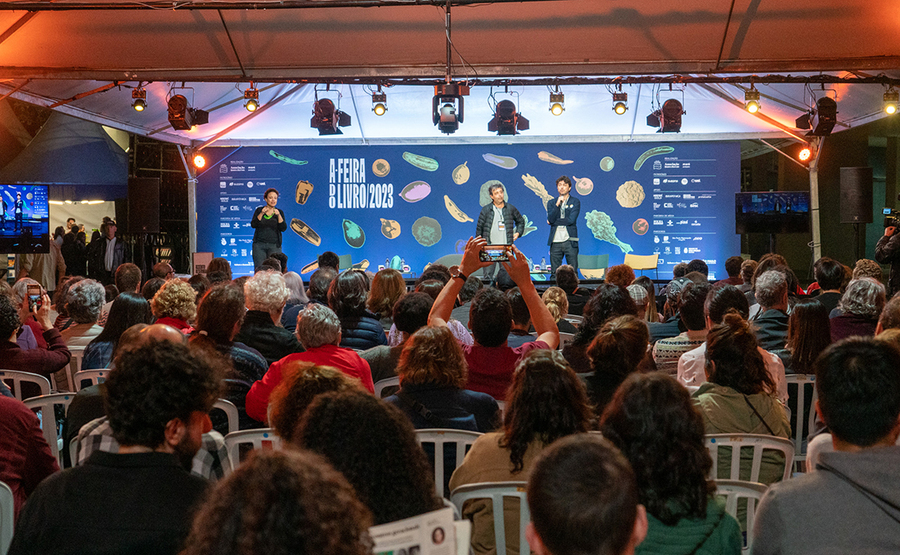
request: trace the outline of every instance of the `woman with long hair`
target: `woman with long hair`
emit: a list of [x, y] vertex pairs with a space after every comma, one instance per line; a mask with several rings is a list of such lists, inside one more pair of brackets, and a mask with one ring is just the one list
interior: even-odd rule
[[587, 355], [587, 350], [597, 333], [607, 321], [618, 316], [629, 315], [634, 315], [637, 309], [636, 304], [625, 287], [604, 283], [599, 286], [585, 306], [583, 312], [583, 320], [571, 342], [565, 345], [562, 351], [567, 361], [577, 373], [587, 373], [592, 370], [590, 360]]
[[[591, 428], [593, 415], [583, 384], [558, 351], [542, 349], [532, 351], [518, 363], [507, 397], [507, 404], [502, 430], [485, 434], [475, 441], [462, 464], [454, 472], [450, 481], [451, 491], [463, 485], [480, 482], [526, 481], [533, 464], [542, 450], [559, 438], [573, 434], [586, 432]], [[463, 515], [473, 519], [472, 549], [477, 555], [495, 551], [492, 505], [489, 500], [472, 500], [463, 506]], [[507, 527], [507, 554], [519, 553], [517, 526]], [[514, 503], [504, 507], [507, 522], [517, 522], [518, 504]]]
[[[726, 433], [764, 434], [790, 439], [790, 424], [783, 405], [777, 398], [775, 382], [767, 371], [752, 330], [749, 325], [738, 313], [731, 311], [724, 315], [722, 323], [713, 327], [707, 336], [706, 361], [707, 382], [701, 385], [694, 395], [703, 417], [705, 429], [707, 434]], [[761, 483], [770, 484], [779, 480], [782, 475], [785, 461], [781, 453], [764, 453], [759, 479]], [[719, 478], [727, 478], [730, 467], [730, 449], [719, 449]], [[741, 457], [741, 479], [749, 480], [751, 458], [749, 454]]]
[[617, 391], [602, 415], [600, 429], [604, 436], [617, 446], [630, 462], [635, 474], [641, 503], [647, 509], [649, 525], [647, 536], [637, 549], [636, 554], [660, 553], [671, 554], [740, 554], [742, 546], [741, 530], [735, 518], [725, 512], [725, 502], [715, 497], [715, 482], [707, 478], [713, 463], [704, 443], [704, 426], [702, 417], [692, 403], [688, 391], [673, 378], [660, 373], [630, 375]]
[[357, 270], [346, 270], [337, 276], [328, 289], [328, 305], [340, 319], [342, 331], [340, 346], [360, 350], [364, 350], [379, 345], [387, 345], [387, 337], [379, 318], [367, 309], [366, 304], [369, 294], [369, 282], [365, 273]]
[[406, 283], [399, 271], [391, 268], [385, 268], [377, 272], [372, 280], [366, 304], [369, 311], [378, 317], [385, 331], [391, 329], [392, 322], [392, 313], [394, 305], [406, 291]]
[[400, 410], [363, 391], [344, 391], [320, 394], [308, 408], [297, 428], [291, 444], [323, 455], [336, 469], [344, 475], [356, 491], [358, 497], [372, 512], [375, 524], [383, 524], [415, 516], [441, 508], [443, 504], [436, 494], [432, 470], [422, 449], [416, 439], [412, 425]]
[[577, 328], [565, 318], [568, 314], [569, 303], [565, 291], [559, 287], [553, 286], [544, 291], [541, 298], [553, 317], [557, 325], [558, 331], [562, 333], [571, 333], [573, 334], [577, 332]]
[[106, 324], [100, 334], [91, 341], [85, 349], [82, 365], [82, 369], [101, 369], [109, 367], [118, 341], [124, 331], [136, 324], [151, 324], [154, 320], [150, 308], [150, 303], [139, 294], [132, 292], [125, 292], [118, 295], [111, 305]]
[[194, 518], [192, 529], [181, 555], [223, 555], [246, 554], [289, 555], [303, 554], [332, 555], [371, 555], [371, 540], [367, 534], [372, 516], [357, 497], [347, 480], [321, 457], [308, 452], [288, 450], [283, 451], [257, 450], [227, 478], [217, 484]]
[[415, 428], [445, 428], [469, 430], [483, 433], [493, 430], [499, 418], [499, 408], [497, 402], [488, 394], [465, 390], [468, 367], [461, 347], [448, 327], [424, 327], [415, 332], [405, 344], [396, 370], [400, 380], [400, 391], [384, 400], [398, 407], [409, 417]]
[[658, 311], [656, 300], [656, 293], [654, 284], [651, 278], [647, 276], [638, 276], [632, 283], [632, 285], [640, 285], [646, 290], [649, 300], [649, 302], [646, 307], [643, 319], [648, 322], [660, 322], [661, 320]]
[[[244, 429], [259, 427], [259, 423], [246, 415], [245, 404], [246, 395], [253, 383], [262, 378], [268, 368], [265, 358], [257, 351], [240, 342], [235, 342], [234, 338], [241, 326], [245, 312], [244, 305], [244, 296], [239, 288], [230, 284], [209, 289], [201, 300], [197, 310], [196, 327], [190, 336], [189, 343], [193, 348], [200, 348], [226, 359], [231, 369], [225, 376], [226, 389], [225, 398], [237, 406], [239, 413], [239, 428]], [[228, 424], [217, 420], [215, 428], [220, 430]]]
[[306, 306], [310, 302], [305, 290], [301, 276], [295, 272], [290, 271], [283, 274], [284, 281], [289, 293], [285, 306], [281, 320], [282, 327], [292, 332], [296, 331], [296, 321], [299, 314]]
[[614, 392], [630, 373], [648, 368], [644, 364], [648, 357], [649, 332], [644, 321], [633, 315], [625, 315], [608, 321], [600, 330], [587, 350], [587, 354], [591, 361], [592, 372], [587, 378], [588, 393], [598, 417], [612, 397]]
[[787, 358], [786, 371], [796, 374], [813, 374], [813, 363], [820, 353], [831, 344], [830, 325], [827, 308], [815, 298], [800, 299], [795, 305], [790, 315], [788, 325], [786, 346]]

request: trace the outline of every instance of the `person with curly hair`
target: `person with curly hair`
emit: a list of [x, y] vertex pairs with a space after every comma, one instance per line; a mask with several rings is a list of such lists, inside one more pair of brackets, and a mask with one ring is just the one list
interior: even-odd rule
[[646, 371], [652, 368], [648, 364], [651, 359], [648, 350], [649, 335], [645, 322], [634, 315], [624, 315], [607, 321], [597, 334], [587, 350], [587, 355], [591, 362], [592, 373], [586, 378], [588, 393], [597, 415], [601, 414], [618, 387], [631, 373]]
[[293, 361], [284, 366], [284, 378], [272, 392], [270, 397], [269, 424], [284, 442], [293, 442], [297, 426], [307, 408], [319, 394], [361, 389], [359, 383], [340, 371], [328, 366], [322, 366], [303, 361]]
[[[207, 491], [208, 481], [189, 474], [191, 461], [201, 445], [201, 435], [210, 429], [209, 411], [219, 394], [221, 377], [215, 367], [180, 343], [152, 341], [138, 348], [121, 350], [105, 383], [104, 397], [110, 428], [119, 446], [118, 453], [95, 451], [84, 465], [66, 470], [43, 481], [31, 496], [20, 516], [10, 553], [19, 555], [87, 552], [176, 554], [187, 534], [197, 504]], [[91, 522], [73, 534], [73, 522]]]
[[488, 394], [465, 390], [468, 368], [461, 347], [447, 327], [423, 327], [414, 333], [405, 344], [397, 368], [401, 386], [399, 391], [385, 400], [401, 409], [410, 419], [416, 429], [431, 428], [443, 428], [469, 430], [483, 433], [493, 430], [499, 418], [499, 409], [496, 401]]
[[616, 317], [626, 315], [633, 315], [637, 312], [636, 304], [625, 287], [604, 283], [597, 287], [593, 295], [584, 308], [583, 320], [572, 341], [566, 344], [562, 351], [567, 361], [577, 373], [587, 373], [592, 371], [591, 363], [587, 355], [587, 350], [597, 333], [607, 321]]
[[153, 314], [157, 319], [156, 323], [168, 325], [186, 334], [190, 334], [193, 329], [190, 323], [196, 317], [196, 292], [187, 282], [180, 279], [173, 279], [163, 283], [151, 300], [151, 307]]
[[371, 288], [366, 303], [368, 310], [379, 318], [385, 331], [389, 330], [392, 323], [392, 313], [394, 305], [406, 292], [406, 283], [399, 271], [391, 268], [386, 268], [377, 272], [372, 280]]
[[392, 330], [396, 332], [398, 339], [396, 345], [379, 345], [366, 350], [359, 353], [361, 357], [368, 362], [374, 383], [397, 375], [396, 369], [402, 352], [406, 343], [413, 334], [421, 328], [427, 325], [428, 314], [435, 300], [426, 293], [414, 292], [405, 294], [395, 304], [392, 311]]
[[105, 290], [103, 285], [96, 281], [88, 279], [79, 281], [69, 288], [66, 295], [66, 309], [68, 316], [75, 322], [60, 332], [69, 347], [85, 347], [104, 330], [97, 324], [102, 306], [105, 302]]
[[[591, 428], [592, 412], [584, 386], [558, 351], [540, 349], [530, 353], [518, 364], [507, 397], [507, 407], [501, 431], [484, 434], [476, 440], [463, 462], [453, 474], [449, 484], [451, 491], [463, 485], [480, 482], [525, 481], [540, 453], [549, 445], [558, 439], [573, 434], [586, 432]], [[495, 552], [492, 504], [489, 500], [472, 500], [463, 506], [463, 515], [473, 520], [472, 549], [478, 555]], [[507, 525], [507, 554], [519, 553], [519, 527]], [[507, 522], [517, 522], [518, 503], [504, 504]]]
[[629, 266], [625, 264], [619, 264], [608, 268], [605, 274], [605, 282], [608, 284], [620, 286], [627, 288], [635, 279], [635, 275], [633, 269]]
[[572, 323], [565, 319], [568, 314], [569, 302], [564, 290], [559, 287], [553, 286], [545, 290], [541, 296], [542, 300], [547, 307], [554, 319], [560, 333], [569, 333], [573, 334], [577, 332], [577, 328]]
[[402, 520], [441, 508], [443, 504], [436, 494], [432, 470], [424, 453], [416, 439], [412, 424], [400, 410], [362, 391], [329, 392], [318, 396], [309, 407], [298, 425], [291, 445], [312, 451], [324, 456], [334, 467], [344, 475], [356, 491], [358, 497], [371, 511], [376, 525]]
[[282, 382], [285, 368], [295, 361], [309, 362], [319, 365], [334, 367], [352, 378], [356, 378], [368, 392], [374, 393], [374, 386], [370, 369], [368, 363], [352, 350], [338, 346], [341, 336], [340, 321], [331, 309], [326, 306], [311, 302], [299, 315], [297, 327], [297, 338], [305, 349], [303, 353], [294, 353], [270, 365], [269, 369], [261, 379], [254, 382], [246, 397], [246, 409], [249, 416], [260, 422], [266, 422], [271, 393]]
[[865, 277], [851, 280], [838, 305], [840, 313], [830, 318], [831, 341], [836, 342], [849, 336], [874, 336], [880, 314], [885, 304], [885, 288], [880, 282], [870, 277]]
[[734, 517], [725, 512], [725, 502], [715, 496], [715, 482], [707, 478], [713, 463], [705, 444], [703, 419], [693, 404], [688, 391], [673, 378], [661, 373], [631, 374], [616, 392], [601, 418], [600, 427], [603, 436], [617, 446], [630, 462], [636, 477], [640, 503], [647, 509], [649, 526], [647, 536], [635, 551], [638, 555], [650, 553], [676, 555], [702, 554], [713, 555], [726, 554], [739, 555], [743, 543], [740, 526]]
[[291, 354], [303, 352], [303, 348], [292, 333], [281, 326], [282, 317], [290, 292], [286, 285], [285, 278], [277, 271], [262, 271], [256, 273], [245, 282], [242, 289], [247, 310], [239, 331], [233, 339], [261, 353], [269, 365]]
[[360, 350], [364, 350], [379, 345], [388, 345], [387, 337], [383, 327], [377, 315], [369, 311], [366, 307], [366, 303], [369, 296], [369, 281], [364, 272], [357, 270], [347, 270], [338, 275], [329, 288], [327, 296], [328, 304], [341, 321], [342, 336], [340, 346]]
[[215, 555], [246, 554], [289, 555], [303, 554], [332, 555], [370, 555], [372, 543], [368, 535], [372, 515], [359, 500], [347, 480], [323, 458], [311, 452], [257, 450], [227, 479], [218, 483], [195, 517], [191, 532], [180, 555]]
[[[778, 399], [776, 385], [767, 370], [753, 333], [748, 323], [735, 311], [730, 311], [723, 316], [722, 322], [711, 329], [707, 337], [706, 350], [706, 369], [707, 379], [693, 395], [703, 417], [706, 433], [740, 433], [763, 434], [790, 439], [791, 427], [783, 405]], [[785, 462], [782, 453], [764, 453], [758, 481], [768, 485], [781, 479]], [[719, 449], [719, 478], [729, 478], [731, 456], [730, 449]], [[740, 479], [750, 480], [751, 455], [742, 453]]]

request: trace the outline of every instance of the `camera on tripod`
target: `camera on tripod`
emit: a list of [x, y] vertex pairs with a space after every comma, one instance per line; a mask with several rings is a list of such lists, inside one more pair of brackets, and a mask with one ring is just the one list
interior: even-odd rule
[[900, 213], [891, 208], [884, 208], [883, 210], [884, 220], [883, 224], [885, 228], [893, 226], [894, 227], [900, 227]]

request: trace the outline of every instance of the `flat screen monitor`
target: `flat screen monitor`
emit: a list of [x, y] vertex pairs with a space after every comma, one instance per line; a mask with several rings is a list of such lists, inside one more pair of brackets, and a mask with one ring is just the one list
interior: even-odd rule
[[0, 216], [0, 253], [48, 253], [50, 237], [48, 185], [34, 185], [0, 184], [0, 208], [3, 212]]
[[799, 191], [781, 191], [777, 192], [751, 192], [735, 193], [735, 228], [737, 234], [752, 233], [808, 233], [810, 229], [810, 197], [809, 192]]

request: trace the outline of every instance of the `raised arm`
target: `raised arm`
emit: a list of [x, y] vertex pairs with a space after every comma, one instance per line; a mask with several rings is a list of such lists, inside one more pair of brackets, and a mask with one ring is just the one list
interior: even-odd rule
[[[449, 319], [457, 297], [466, 279], [453, 278], [440, 292], [431, 309], [428, 320], [428, 326], [446, 326]], [[488, 242], [482, 237], [469, 237], [463, 257], [458, 269], [466, 278], [479, 269], [494, 264], [491, 262], [482, 262], [479, 258], [479, 253]]]
[[533, 325], [538, 335], [537, 340], [545, 342], [551, 349], [556, 349], [559, 344], [559, 332], [553, 317], [539, 296], [531, 279], [529, 266], [525, 255], [512, 245], [509, 263], [502, 263], [505, 269], [519, 288], [523, 298], [529, 310]]

